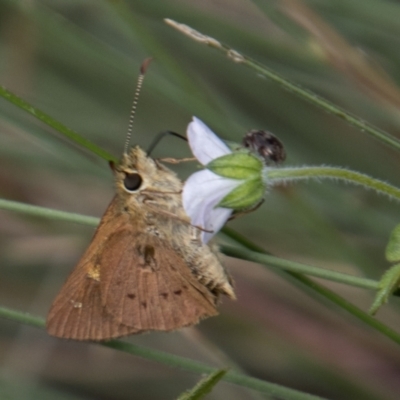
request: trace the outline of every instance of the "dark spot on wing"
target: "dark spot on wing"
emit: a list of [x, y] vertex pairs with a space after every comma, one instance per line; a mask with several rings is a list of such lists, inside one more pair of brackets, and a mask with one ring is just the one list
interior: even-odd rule
[[146, 303], [145, 301], [141, 303], [142, 307], [146, 309], [147, 307], [147, 301]]
[[161, 296], [165, 299], [169, 298], [168, 297], [168, 293], [163, 292], [165, 293], [160, 293], [160, 297]]
[[148, 272], [156, 270], [157, 266], [156, 260], [155, 257], [155, 250], [153, 246], [149, 245], [141, 246], [140, 245], [136, 247], [136, 250], [139, 256], [139, 265], [146, 270], [147, 268]]
[[151, 265], [155, 263], [154, 254], [155, 254], [155, 250], [153, 246], [147, 245], [146, 245], [144, 249], [144, 257], [146, 264]]
[[136, 295], [132, 293], [131, 293], [127, 294], [127, 296], [128, 298], [133, 300], [134, 299], [136, 298]]
[[182, 294], [182, 290], [177, 290], [173, 292], [175, 293], [173, 294], [177, 295], [181, 295]]

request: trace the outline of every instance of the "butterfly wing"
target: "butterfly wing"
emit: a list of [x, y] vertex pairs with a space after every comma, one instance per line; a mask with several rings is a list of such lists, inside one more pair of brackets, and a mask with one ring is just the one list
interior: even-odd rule
[[[46, 328], [49, 334], [57, 337], [80, 340], [103, 340], [139, 332], [137, 329], [120, 324], [106, 311], [101, 302], [99, 269], [98, 262], [99, 256], [104, 250], [107, 237], [115, 210], [117, 200], [114, 198], [103, 217], [99, 226], [89, 247], [61, 289], [53, 303], [47, 318]], [[112, 226], [115, 228], [115, 219]], [[126, 223], [121, 219], [121, 224]]]
[[[107, 242], [107, 252], [103, 252], [100, 260], [101, 292], [103, 307], [121, 324], [134, 328], [139, 331], [154, 330], [168, 331], [195, 324], [204, 318], [217, 315], [216, 298], [211, 292], [194, 277], [184, 259], [167, 242], [154, 235], [144, 234], [127, 229], [114, 233]], [[120, 248], [124, 248], [124, 252], [120, 253]]]
[[165, 241], [154, 235], [145, 234], [135, 231], [129, 217], [118, 213], [117, 198], [114, 198], [103, 217], [87, 250], [59, 292], [48, 314], [46, 328], [49, 334], [57, 337], [80, 340], [104, 340], [149, 330], [157, 330], [168, 331], [195, 324], [201, 319], [218, 314], [215, 304], [215, 296], [193, 276], [184, 259]]
[[105, 340], [130, 334], [137, 333], [137, 329], [120, 324], [108, 313], [101, 303], [100, 282], [88, 276], [86, 272], [79, 263], [76, 268], [65, 283], [53, 304], [48, 315], [47, 320], [46, 329], [50, 335], [66, 339], [85, 340]]

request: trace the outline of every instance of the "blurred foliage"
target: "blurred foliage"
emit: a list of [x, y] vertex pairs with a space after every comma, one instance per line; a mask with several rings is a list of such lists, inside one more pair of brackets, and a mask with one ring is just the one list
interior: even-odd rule
[[[288, 156], [285, 165], [338, 165], [357, 170], [400, 186], [398, 153], [343, 122], [215, 52], [188, 39], [164, 24], [163, 18], [172, 18], [222, 41], [395, 136], [400, 137], [399, 92], [396, 82], [400, 80], [400, 5], [394, 1], [358, 0], [226, 0], [194, 2], [181, 0], [84, 1], [80, 0], [0, 0], [0, 84], [118, 158], [122, 151], [136, 79], [141, 61], [148, 56], [155, 57], [145, 79], [134, 127], [133, 141], [146, 148], [157, 133], [167, 129], [183, 133], [193, 114], [198, 116], [223, 138], [239, 142], [248, 129], [269, 129], [284, 142]], [[225, 260], [236, 281], [238, 302], [224, 301], [220, 316], [203, 322], [196, 329], [131, 337], [130, 341], [200, 360], [223, 368], [231, 361], [250, 375], [332, 399], [397, 399], [399, 390], [400, 355], [396, 344], [325, 303], [318, 302], [280, 278], [254, 264], [229, 258]], [[239, 232], [278, 256], [314, 265], [378, 279], [388, 266], [383, 253], [390, 233], [399, 221], [399, 205], [362, 188], [324, 182], [282, 187], [270, 193], [260, 210], [229, 223]], [[42, 398], [79, 399], [174, 399], [199, 378], [99, 346], [54, 340], [44, 332], [1, 319], [0, 340], [0, 392], [14, 399]], [[112, 195], [112, 176], [105, 161], [80, 148], [24, 112], [0, 98], [0, 197], [100, 217]], [[0, 305], [45, 316], [54, 295], [90, 240], [93, 228], [0, 211]], [[364, 290], [322, 282], [366, 311], [374, 294]], [[207, 399], [254, 399], [259, 395], [221, 381]], [[186, 144], [173, 138], [163, 140], [154, 157], [180, 157], [189, 155]], [[400, 331], [398, 299], [394, 298], [377, 316], [394, 330]], [[182, 164], [174, 169], [184, 178], [196, 167]]]
[[207, 394], [211, 392], [214, 387], [221, 379], [225, 375], [227, 371], [225, 370], [218, 370], [213, 373], [208, 375], [196, 384], [196, 386], [189, 391], [185, 392], [180, 396], [179, 396], [178, 400], [198, 400], [203, 398]]

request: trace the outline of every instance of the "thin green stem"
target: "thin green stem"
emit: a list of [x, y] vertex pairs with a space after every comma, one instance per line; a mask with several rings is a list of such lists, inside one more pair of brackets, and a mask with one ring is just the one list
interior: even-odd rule
[[308, 288], [312, 290], [312, 295], [319, 294], [323, 300], [328, 300], [339, 307], [353, 316], [357, 318], [369, 326], [375, 329], [396, 343], [400, 345], [400, 334], [362, 310], [332, 291], [300, 274], [298, 274], [295, 279], [305, 284]]
[[28, 103], [16, 95], [1, 86], [0, 87], [0, 96], [7, 100], [21, 109], [27, 112], [39, 120], [50, 126], [69, 139], [104, 159], [108, 161], [116, 161], [115, 157], [114, 157], [104, 150], [61, 123]]
[[232, 62], [240, 63], [254, 70], [258, 74], [266, 77], [277, 83], [282, 87], [330, 113], [344, 120], [348, 123], [371, 135], [382, 142], [399, 151], [400, 151], [400, 140], [394, 137], [388, 133], [359, 118], [351, 114], [323, 98], [308, 90], [306, 90], [288, 80], [264, 65], [239, 52], [211, 37], [203, 34], [195, 30], [188, 26], [169, 19], [165, 19], [166, 23], [187, 36], [196, 41], [216, 49], [224, 53]]
[[[297, 284], [301, 283], [304, 288], [309, 291], [311, 295], [319, 294], [322, 299], [328, 300], [347, 311], [396, 342], [400, 344], [400, 335], [361, 310], [349, 303], [333, 292], [314, 282], [300, 273], [294, 271], [299, 264], [281, 260], [275, 265], [283, 268], [288, 267], [288, 270], [274, 268], [274, 271], [285, 278], [293, 280]], [[95, 225], [98, 223], [99, 219], [92, 217], [87, 217], [77, 214], [72, 214], [35, 206], [30, 206], [20, 203], [3, 200], [0, 203], [0, 208], [3, 208], [32, 215], [48, 217], [52, 215], [59, 216], [62, 220], [84, 224]], [[251, 257], [258, 258], [260, 253], [267, 254], [262, 248], [254, 244], [235, 231], [225, 227], [223, 230], [224, 233], [243, 246], [258, 253], [252, 255], [248, 254]], [[368, 280], [363, 281], [357, 281], [355, 286], [365, 285], [366, 288], [371, 289], [374, 281]], [[350, 276], [347, 280], [353, 281], [352, 283], [346, 282], [342, 279], [343, 283], [354, 284], [354, 278]], [[244, 253], [237, 252], [239, 257]], [[278, 260], [269, 259], [273, 263]], [[261, 260], [264, 263], [267, 259]], [[376, 281], [374, 285], [379, 285]]]
[[[179, 368], [191, 372], [203, 374], [216, 372], [218, 369], [196, 361], [164, 352], [125, 342], [118, 340], [112, 340], [105, 342], [98, 342], [101, 345], [131, 354], [169, 366]], [[259, 379], [246, 376], [230, 370], [223, 378], [223, 380], [266, 394], [289, 400], [324, 400], [320, 397], [295, 390], [276, 384]], [[3, 307], [0, 307], [0, 317], [6, 318], [21, 323], [39, 328], [45, 328], [45, 321], [41, 318], [33, 316]]]
[[12, 320], [20, 323], [26, 325], [32, 326], [38, 328], [44, 328], [45, 324], [44, 320], [42, 318], [30, 315], [30, 314], [17, 311], [3, 307], [0, 306], [0, 317]]
[[359, 172], [337, 167], [287, 167], [289, 168], [267, 169], [264, 171], [266, 179], [271, 184], [295, 180], [306, 180], [311, 178], [320, 179], [324, 178], [341, 180], [358, 185], [361, 185], [368, 189], [371, 189], [400, 201], [400, 189], [392, 185]]
[[88, 225], [97, 226], [99, 222], [99, 218], [87, 216], [79, 214], [56, 210], [51, 209], [44, 207], [30, 205], [23, 203], [2, 199], [0, 199], [0, 209], [12, 211], [34, 216], [48, 218], [56, 220], [61, 220], [69, 222], [73, 222]]
[[[332, 291], [317, 283], [302, 274], [296, 272], [283, 270], [274, 268], [274, 271], [285, 279], [291, 281], [298, 286], [300, 285], [310, 296], [319, 298], [319, 300], [325, 301], [329, 305], [333, 304], [339, 307], [342, 311], [346, 311], [355, 317], [381, 333], [398, 344], [400, 344], [400, 334], [390, 328], [363, 311]], [[232, 239], [237, 243], [251, 250], [265, 254], [268, 254], [261, 247], [253, 243], [242, 235], [225, 226], [222, 231], [224, 234]]]
[[287, 260], [264, 254], [231, 246], [222, 245], [220, 248], [222, 252], [226, 255], [237, 258], [279, 268], [292, 272], [300, 273], [320, 278], [345, 284], [366, 289], [378, 290], [379, 286], [379, 282], [371, 279], [363, 278], [334, 271], [311, 266], [306, 265], [296, 262]]
[[195, 385], [192, 389], [181, 394], [177, 400], [197, 400], [201, 399], [206, 395], [211, 392], [213, 388], [214, 388], [227, 372], [227, 370], [222, 369], [208, 375]]
[[[230, 246], [221, 246], [221, 249], [226, 255], [260, 263], [266, 265], [272, 265], [289, 271], [302, 273], [362, 288], [377, 290], [379, 282], [365, 278], [361, 278], [316, 267], [306, 265], [266, 255], [257, 250], [253, 251], [246, 250], [242, 248], [237, 248]], [[0, 199], [0, 209], [4, 209], [34, 216], [49, 218], [88, 225], [97, 226], [99, 222], [99, 218], [72, 213], [60, 211], [42, 207], [29, 205], [22, 203]]]

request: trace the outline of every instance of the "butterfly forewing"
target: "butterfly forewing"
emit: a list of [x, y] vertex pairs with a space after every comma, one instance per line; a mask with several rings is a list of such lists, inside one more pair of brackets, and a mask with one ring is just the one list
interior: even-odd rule
[[[129, 326], [141, 331], [150, 330], [160, 330], [167, 331], [198, 323], [200, 319], [218, 314], [215, 304], [215, 296], [193, 276], [189, 268], [182, 257], [164, 241], [157, 237], [138, 233], [131, 230], [118, 231], [110, 237], [106, 245], [108, 251], [103, 253], [100, 259], [101, 292], [103, 305], [107, 310], [119, 323]], [[121, 245], [124, 249], [122, 255], [119, 250]]]
[[[104, 244], [107, 240], [107, 233], [112, 222], [112, 217], [115, 213], [117, 199], [114, 198], [103, 217], [90, 245], [78, 264], [72, 272], [55, 299], [49, 312], [46, 325], [48, 333], [57, 337], [81, 340], [101, 340], [137, 333], [136, 329], [122, 325], [115, 320], [104, 308], [101, 302], [99, 269], [98, 262], [99, 256], [104, 250]], [[125, 221], [121, 219], [121, 225]]]
[[49, 334], [55, 336], [68, 339], [85, 340], [103, 340], [135, 333], [137, 333], [136, 329], [118, 323], [111, 315], [107, 313], [101, 303], [100, 285], [98, 281], [89, 277], [86, 271], [85, 265], [78, 265], [67, 280], [53, 304], [48, 315], [46, 328]]

